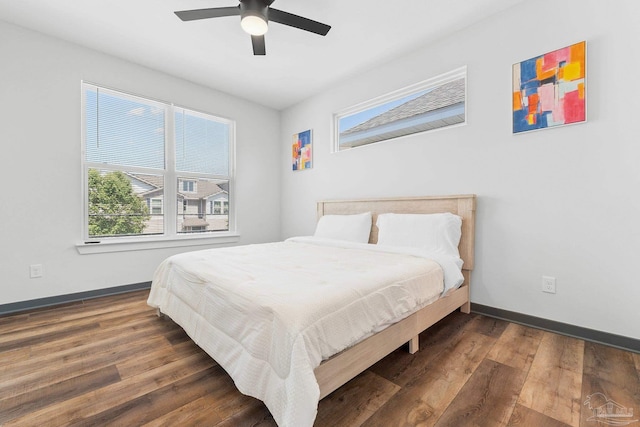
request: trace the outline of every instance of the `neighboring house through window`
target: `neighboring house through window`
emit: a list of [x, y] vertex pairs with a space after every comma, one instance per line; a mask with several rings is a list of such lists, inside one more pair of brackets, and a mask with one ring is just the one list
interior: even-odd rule
[[[83, 121], [83, 167], [85, 178], [85, 239], [127, 237], [150, 235], [178, 236], [187, 233], [200, 233], [232, 230], [234, 226], [230, 221], [228, 206], [232, 195], [230, 190], [233, 178], [231, 167], [234, 139], [234, 122], [207, 114], [83, 83], [84, 116]], [[208, 216], [207, 206], [225, 200], [226, 209], [221, 209], [219, 214]]]

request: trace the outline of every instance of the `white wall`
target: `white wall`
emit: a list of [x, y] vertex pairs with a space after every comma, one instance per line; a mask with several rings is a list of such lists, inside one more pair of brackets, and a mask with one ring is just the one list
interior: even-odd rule
[[[280, 175], [277, 166], [279, 159], [279, 112], [112, 57], [8, 24], [0, 22], [0, 176], [5, 192], [0, 203], [0, 304], [10, 303], [149, 281], [160, 260], [173, 253], [205, 247], [151, 250], [105, 254], [79, 255], [75, 247], [82, 239], [80, 127], [81, 80], [185, 106], [236, 120], [237, 132], [237, 175], [236, 188], [240, 244], [272, 241], [279, 239]], [[29, 279], [29, 264], [44, 264], [45, 277], [37, 279]]]
[[[638, 308], [640, 289], [634, 267], [640, 254], [640, 175], [638, 165], [640, 150], [637, 133], [640, 91], [635, 74], [640, 68], [640, 55], [637, 49], [640, 8], [637, 0], [619, 0], [614, 3], [597, 0], [544, 0], [522, 4], [388, 64], [359, 75], [282, 113], [282, 237], [311, 234], [315, 225], [315, 202], [320, 199], [474, 193], [478, 195], [476, 265], [472, 278], [472, 302], [640, 339]], [[418, 135], [330, 155], [331, 114], [341, 109], [464, 65], [468, 66], [468, 124], [463, 127]], [[586, 39], [588, 58], [588, 123], [515, 135], [511, 131], [511, 64]], [[311, 128], [314, 134], [314, 166], [310, 171], [290, 172], [290, 135]], [[542, 275], [557, 277], [557, 295], [541, 293]]]

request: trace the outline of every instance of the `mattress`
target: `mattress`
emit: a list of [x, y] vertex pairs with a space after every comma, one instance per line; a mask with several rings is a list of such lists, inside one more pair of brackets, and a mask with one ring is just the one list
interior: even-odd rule
[[279, 426], [303, 427], [312, 426], [316, 416], [320, 391], [313, 371], [322, 361], [411, 314], [439, 298], [445, 290], [462, 281], [456, 274], [460, 260], [432, 259], [426, 254], [380, 247], [312, 238], [295, 238], [281, 242], [205, 250], [175, 255], [162, 262], [154, 275], [148, 303], [170, 317], [183, 328], [192, 339], [227, 371], [241, 392], [262, 400], [271, 412]]

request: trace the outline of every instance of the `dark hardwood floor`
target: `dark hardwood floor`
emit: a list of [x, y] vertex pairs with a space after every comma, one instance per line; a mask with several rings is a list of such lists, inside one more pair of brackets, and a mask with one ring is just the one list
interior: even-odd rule
[[[0, 426], [276, 426], [271, 416], [261, 401], [240, 394], [227, 374], [189, 339], [183, 331], [168, 318], [158, 318], [146, 304], [147, 290], [8, 316], [0, 317]], [[640, 355], [474, 314], [468, 315], [455, 312], [422, 334], [420, 351], [413, 355], [400, 348], [320, 402], [316, 426], [559, 426], [603, 426], [602, 421], [590, 420], [596, 408], [608, 402], [612, 407], [633, 410], [633, 417], [617, 417], [617, 421], [640, 419]], [[640, 420], [629, 424], [640, 426]]]

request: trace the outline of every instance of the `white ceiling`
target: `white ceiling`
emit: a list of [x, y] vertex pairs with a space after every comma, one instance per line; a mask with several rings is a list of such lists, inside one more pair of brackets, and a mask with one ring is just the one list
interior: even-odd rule
[[523, 1], [517, 0], [276, 0], [273, 7], [331, 25], [331, 31], [324, 37], [271, 22], [266, 38], [267, 56], [253, 56], [249, 35], [241, 30], [238, 16], [187, 22], [181, 22], [172, 11], [238, 5], [238, 0], [0, 0], [0, 19], [100, 51], [277, 109], [284, 109], [328, 87], [335, 82], [381, 64]]

